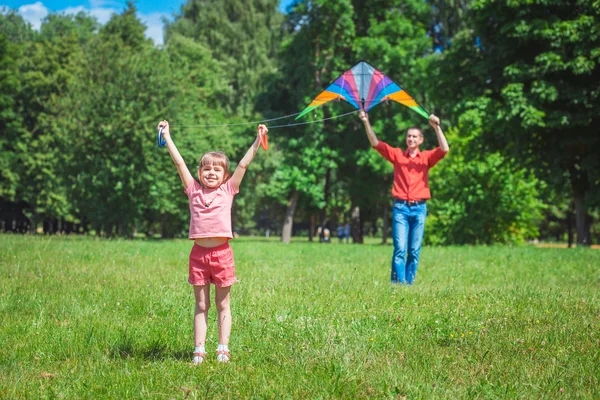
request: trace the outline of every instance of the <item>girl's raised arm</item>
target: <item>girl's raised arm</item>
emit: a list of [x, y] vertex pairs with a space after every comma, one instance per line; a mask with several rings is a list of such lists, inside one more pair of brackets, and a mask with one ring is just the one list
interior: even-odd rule
[[245, 174], [247, 168], [252, 161], [258, 149], [259, 145], [263, 138], [263, 136], [267, 134], [268, 130], [266, 126], [262, 124], [260, 124], [257, 129], [257, 137], [253, 144], [250, 147], [245, 155], [239, 163], [231, 178], [232, 182], [236, 189], [238, 189]]
[[166, 143], [167, 148], [172, 159], [177, 168], [180, 177], [183, 184], [186, 189], [193, 183], [194, 179], [188, 169], [183, 159], [170, 136], [169, 125], [167, 121], [163, 119], [158, 125], [157, 129], [163, 128], [162, 135]]

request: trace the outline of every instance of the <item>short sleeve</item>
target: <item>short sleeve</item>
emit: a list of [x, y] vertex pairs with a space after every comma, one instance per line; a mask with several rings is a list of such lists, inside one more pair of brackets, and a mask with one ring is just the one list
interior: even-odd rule
[[373, 148], [377, 151], [387, 160], [392, 163], [394, 163], [396, 156], [395, 158], [395, 153], [397, 149], [392, 147], [386, 143], [382, 141], [379, 141], [378, 144]]
[[184, 189], [184, 192], [187, 194], [188, 198], [195, 192], [200, 189], [200, 184], [194, 179], [192, 184], [188, 185], [188, 187]]
[[235, 194], [239, 193], [239, 188], [236, 188], [234, 184], [233, 183], [232, 179], [230, 179], [222, 186], [225, 193], [226, 193], [232, 196], [237, 195]]
[[429, 168], [430, 168], [436, 165], [439, 161], [445, 157], [446, 153], [439, 147], [437, 147], [437, 148], [431, 151], [428, 155], [428, 164]]

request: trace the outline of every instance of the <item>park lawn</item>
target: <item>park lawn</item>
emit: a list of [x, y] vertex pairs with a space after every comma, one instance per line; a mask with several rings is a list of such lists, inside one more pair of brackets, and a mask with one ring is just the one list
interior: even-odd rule
[[591, 249], [544, 249], [532, 247], [424, 247], [415, 286], [393, 286], [388, 282], [392, 246], [373, 243], [364, 245], [307, 243], [303, 240], [285, 246], [275, 239], [242, 238], [232, 241], [239, 281], [232, 290], [233, 327], [231, 341], [232, 363], [216, 363], [216, 311], [210, 309], [206, 363], [191, 367], [193, 294], [187, 282], [187, 260], [191, 241], [109, 240], [81, 237], [0, 235], [0, 398], [146, 398], [298, 398], [302, 399], [337, 398], [600, 398], [600, 251]]

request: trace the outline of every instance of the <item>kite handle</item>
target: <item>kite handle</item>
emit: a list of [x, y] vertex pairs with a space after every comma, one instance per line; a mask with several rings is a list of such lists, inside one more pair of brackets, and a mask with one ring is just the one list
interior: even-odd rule
[[161, 148], [166, 146], [166, 142], [162, 135], [163, 127], [161, 126], [158, 130], [158, 135], [157, 139], [158, 147]]

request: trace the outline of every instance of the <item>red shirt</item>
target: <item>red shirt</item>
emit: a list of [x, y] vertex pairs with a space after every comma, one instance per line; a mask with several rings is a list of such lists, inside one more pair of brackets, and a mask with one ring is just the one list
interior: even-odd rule
[[393, 164], [394, 168], [394, 180], [392, 190], [392, 196], [397, 199], [410, 201], [425, 200], [431, 198], [430, 190], [428, 184], [428, 170], [438, 163], [447, 154], [439, 147], [433, 150], [419, 151], [419, 149], [414, 157], [410, 156], [408, 150], [404, 151], [399, 148], [395, 148], [380, 140], [375, 149], [385, 158]]

